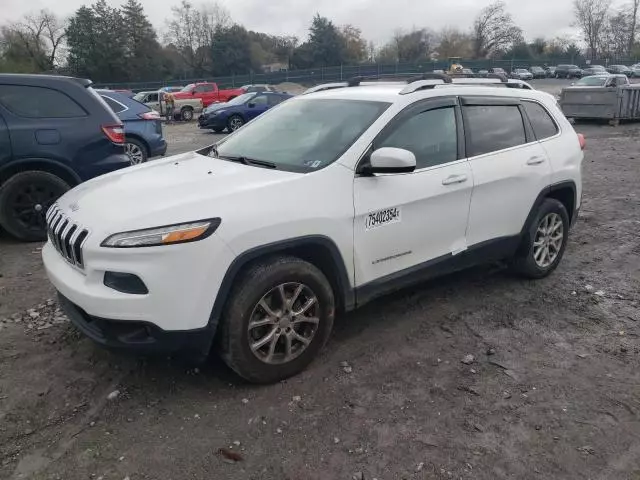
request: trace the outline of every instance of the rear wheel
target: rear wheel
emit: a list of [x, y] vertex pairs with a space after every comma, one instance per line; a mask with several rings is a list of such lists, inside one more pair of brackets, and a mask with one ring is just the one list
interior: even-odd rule
[[125, 150], [130, 160], [131, 165], [137, 165], [146, 162], [148, 158], [148, 153], [146, 147], [143, 143], [136, 139], [131, 138], [127, 138], [125, 145]]
[[192, 108], [190, 107], [184, 107], [181, 111], [181, 119], [184, 121], [191, 121], [193, 118], [194, 113]]
[[29, 171], [19, 173], [8, 179], [0, 188], [0, 225], [9, 233], [21, 241], [46, 241], [46, 229], [45, 214], [49, 207], [63, 194], [70, 189], [69, 185], [62, 179], [50, 173], [41, 171]]
[[522, 243], [514, 259], [512, 266], [516, 272], [528, 278], [537, 279], [546, 277], [556, 269], [562, 259], [566, 246], [570, 225], [569, 217], [566, 209], [562, 203], [555, 199], [547, 198], [541, 204], [534, 219], [523, 236]]
[[333, 326], [335, 307], [333, 290], [323, 273], [314, 265], [294, 257], [282, 256], [255, 263], [239, 278], [231, 294], [221, 325], [221, 355], [227, 364], [243, 378], [256, 383], [273, 383], [299, 373], [312, 361], [327, 341]]

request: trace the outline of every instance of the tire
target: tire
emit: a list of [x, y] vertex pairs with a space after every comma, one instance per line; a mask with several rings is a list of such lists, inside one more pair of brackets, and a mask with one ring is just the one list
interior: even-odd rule
[[[332, 330], [335, 313], [335, 301], [332, 288], [324, 274], [315, 266], [296, 257], [277, 256], [254, 263], [239, 277], [233, 288], [223, 315], [219, 338], [220, 354], [227, 365], [243, 378], [254, 383], [273, 383], [290, 377], [300, 372], [309, 365], [325, 344]], [[283, 308], [287, 313], [283, 316], [281, 288], [284, 284], [284, 297], [291, 301], [297, 290], [301, 290], [291, 306]], [[251, 320], [262, 320], [270, 323], [250, 328]], [[291, 311], [300, 312], [306, 304], [311, 304], [304, 313], [290, 316]], [[294, 334], [311, 341], [306, 344], [295, 338]], [[309, 315], [319, 321], [313, 323], [304, 321]], [[269, 340], [260, 347], [255, 347], [260, 341]], [[292, 338], [288, 351], [287, 337]], [[294, 319], [298, 319], [296, 324], [290, 324]], [[270, 358], [271, 348], [275, 350]], [[316, 299], [315, 303], [311, 303], [312, 298]], [[291, 357], [287, 359], [287, 350]], [[264, 308], [261, 302], [269, 308]]]
[[146, 163], [148, 159], [148, 151], [146, 146], [141, 141], [134, 138], [126, 138], [125, 147], [125, 151], [129, 157], [131, 165], [136, 165]]
[[[539, 207], [533, 220], [524, 233], [520, 247], [512, 263], [513, 270], [522, 276], [532, 279], [541, 279], [551, 274], [558, 266], [564, 254], [566, 248], [570, 226], [570, 220], [565, 206], [556, 199], [546, 198]], [[543, 234], [540, 229], [545, 229], [545, 225], [555, 229], [547, 237], [546, 244]], [[561, 245], [553, 241], [555, 231], [559, 242], [561, 237]], [[544, 249], [545, 244], [550, 255], [545, 257]], [[562, 234], [557, 233], [560, 229], [557, 224], [561, 224]], [[543, 242], [540, 248], [535, 244]], [[543, 253], [538, 254], [541, 248]], [[549, 221], [554, 223], [544, 223]], [[555, 257], [551, 258], [554, 253]]]
[[185, 107], [181, 109], [180, 116], [183, 121], [191, 121], [193, 118], [194, 113], [193, 108], [189, 107]]
[[228, 119], [227, 124], [227, 128], [230, 133], [232, 133], [236, 131], [243, 126], [245, 122], [243, 118], [241, 116], [237, 115], [233, 115]]
[[47, 210], [60, 196], [70, 189], [69, 185], [59, 177], [50, 173], [41, 171], [27, 171], [16, 174], [8, 179], [0, 188], [0, 225], [10, 234], [19, 240], [30, 242], [43, 241], [47, 239], [45, 216]]

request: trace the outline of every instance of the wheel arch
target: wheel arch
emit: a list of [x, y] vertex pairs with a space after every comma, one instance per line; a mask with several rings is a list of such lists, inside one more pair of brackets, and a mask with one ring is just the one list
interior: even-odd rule
[[0, 168], [0, 185], [17, 173], [29, 171], [43, 171], [55, 175], [63, 180], [72, 187], [77, 185], [82, 182], [80, 176], [69, 167], [58, 161], [52, 159], [42, 158], [26, 158], [10, 162]]
[[136, 140], [141, 143], [146, 150], [147, 155], [149, 158], [150, 154], [150, 146], [148, 142], [140, 135], [136, 133], [126, 133], [125, 136], [125, 143], [127, 138], [131, 138]]
[[209, 328], [215, 333], [231, 290], [236, 280], [248, 266], [256, 261], [276, 255], [289, 255], [297, 257], [312, 264], [321, 270], [330, 283], [335, 295], [337, 310], [342, 311], [348, 311], [355, 308], [355, 298], [354, 291], [350, 284], [346, 265], [338, 247], [330, 238], [320, 235], [311, 235], [269, 244], [250, 249], [237, 256], [227, 270], [217, 294], [209, 321]]
[[539, 207], [545, 199], [552, 198], [561, 202], [565, 207], [569, 216], [570, 223], [573, 224], [578, 214], [576, 209], [577, 201], [577, 189], [574, 181], [564, 181], [551, 185], [540, 192], [534, 203], [522, 228], [520, 236], [522, 239], [521, 245], [526, 244], [529, 227], [534, 218]]

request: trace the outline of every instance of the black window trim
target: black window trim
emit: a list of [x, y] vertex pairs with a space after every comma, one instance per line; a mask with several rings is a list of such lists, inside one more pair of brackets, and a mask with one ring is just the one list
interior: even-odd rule
[[[467, 157], [468, 160], [484, 157], [485, 156], [525, 147], [537, 142], [528, 117], [522, 105], [523, 99], [516, 97], [472, 96], [464, 96], [459, 98], [462, 106], [513, 106], [517, 107], [521, 115], [525, 132], [525, 143], [502, 149], [483, 153], [481, 154]], [[471, 152], [470, 136], [466, 133], [470, 131], [469, 120], [462, 107], [462, 114], [464, 129], [464, 141], [467, 151]]]
[[108, 99], [121, 106], [123, 110], [119, 110], [118, 112], [113, 111], [116, 115], [120, 113], [127, 112], [125, 111], [129, 110], [129, 107], [117, 100], [104, 94], [101, 94], [102, 97], [106, 99], [108, 98]]
[[[539, 142], [544, 142], [555, 139], [562, 135], [562, 130], [560, 125], [553, 114], [548, 110], [545, 105], [538, 101], [533, 99], [522, 99], [522, 103], [527, 102], [534, 103], [540, 106], [549, 116], [552, 120], [556, 128], [556, 132], [553, 136], [547, 137], [543, 139], [537, 139], [534, 131], [532, 125], [531, 128], [533, 137]], [[524, 112], [525, 117], [531, 126], [531, 121], [527, 115], [526, 110], [523, 105], [522, 111]]]
[[357, 163], [355, 168], [356, 176], [369, 176], [361, 173], [362, 167], [368, 164], [370, 156], [374, 151], [376, 143], [385, 138], [401, 123], [413, 116], [432, 110], [449, 107], [453, 107], [456, 121], [457, 143], [457, 157], [454, 161], [421, 168], [416, 168], [413, 172], [396, 174], [392, 173], [383, 175], [409, 175], [429, 170], [436, 169], [455, 164], [466, 160], [466, 147], [464, 139], [464, 132], [462, 115], [457, 96], [456, 95], [424, 99], [407, 106], [393, 117], [374, 138], [363, 153]]

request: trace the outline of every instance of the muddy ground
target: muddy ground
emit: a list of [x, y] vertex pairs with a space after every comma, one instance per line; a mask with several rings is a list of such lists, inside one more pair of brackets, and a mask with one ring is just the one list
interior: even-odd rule
[[[498, 264], [467, 271], [388, 296], [338, 320], [331, 340], [320, 358], [305, 373], [278, 385], [257, 387], [244, 384], [215, 359], [197, 370], [170, 359], [139, 359], [106, 352], [80, 336], [57, 314], [52, 292], [43, 274], [37, 244], [21, 245], [0, 236], [0, 318], [10, 317], [0, 325], [0, 479], [241, 479], [288, 480], [353, 479], [640, 479], [640, 156], [639, 125], [577, 125], [589, 140], [584, 169], [584, 205], [562, 264], [552, 277], [535, 283], [514, 278]], [[209, 143], [214, 136], [184, 125], [167, 128], [173, 152]], [[235, 463], [217, 453], [223, 447], [240, 453], [242, 460]], [[460, 362], [467, 354], [476, 357], [471, 365]]]

